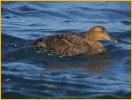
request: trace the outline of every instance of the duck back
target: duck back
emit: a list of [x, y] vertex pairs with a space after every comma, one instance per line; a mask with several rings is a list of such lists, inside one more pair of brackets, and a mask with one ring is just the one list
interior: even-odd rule
[[74, 33], [59, 34], [53, 36], [43, 37], [34, 41], [33, 44], [39, 47], [51, 49], [54, 49], [55, 50], [57, 54], [68, 55], [68, 56], [80, 54], [87, 52], [89, 48], [88, 44], [85, 42], [83, 37], [79, 35], [81, 34], [77, 33], [72, 32]]

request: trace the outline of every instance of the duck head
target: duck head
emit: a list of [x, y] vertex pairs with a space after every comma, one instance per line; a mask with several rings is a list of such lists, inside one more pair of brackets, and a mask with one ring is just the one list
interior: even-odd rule
[[86, 39], [91, 41], [95, 41], [96, 42], [105, 40], [109, 41], [113, 43], [117, 43], [117, 40], [111, 37], [108, 33], [105, 27], [101, 26], [95, 26], [91, 28], [86, 34]]

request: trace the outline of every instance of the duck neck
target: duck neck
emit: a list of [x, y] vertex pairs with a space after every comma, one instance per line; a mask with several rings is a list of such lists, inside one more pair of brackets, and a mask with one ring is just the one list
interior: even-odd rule
[[90, 33], [86, 33], [85, 37], [85, 41], [91, 46], [96, 49], [104, 48], [102, 43], [94, 39]]
[[90, 41], [97, 42], [99, 41], [96, 41], [91, 32], [86, 32], [85, 35], [85, 40]]

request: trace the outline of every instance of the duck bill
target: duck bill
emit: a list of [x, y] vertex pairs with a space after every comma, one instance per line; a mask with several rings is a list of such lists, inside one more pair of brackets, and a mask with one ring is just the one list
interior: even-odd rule
[[114, 38], [110, 37], [112, 36], [107, 35], [105, 39], [106, 40], [107, 40], [113, 43], [114, 44], [119, 42]]

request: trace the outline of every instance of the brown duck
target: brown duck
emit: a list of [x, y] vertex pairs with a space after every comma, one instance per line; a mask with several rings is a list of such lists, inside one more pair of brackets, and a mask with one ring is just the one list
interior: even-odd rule
[[108, 34], [106, 29], [104, 28], [106, 27], [100, 26], [95, 26], [91, 28], [86, 32], [85, 32], [84, 36], [80, 36], [82, 35], [79, 33], [74, 32], [72, 33], [58, 34], [53, 36], [43, 37], [36, 40], [32, 42], [34, 46], [35, 45], [39, 47], [55, 50], [56, 53], [59, 54], [67, 56], [69, 56], [81, 54], [90, 54], [88, 55], [98, 54], [102, 53], [106, 51], [104, 47], [101, 43], [100, 41], [105, 40], [107, 40], [113, 42], [118, 42], [110, 36]]

